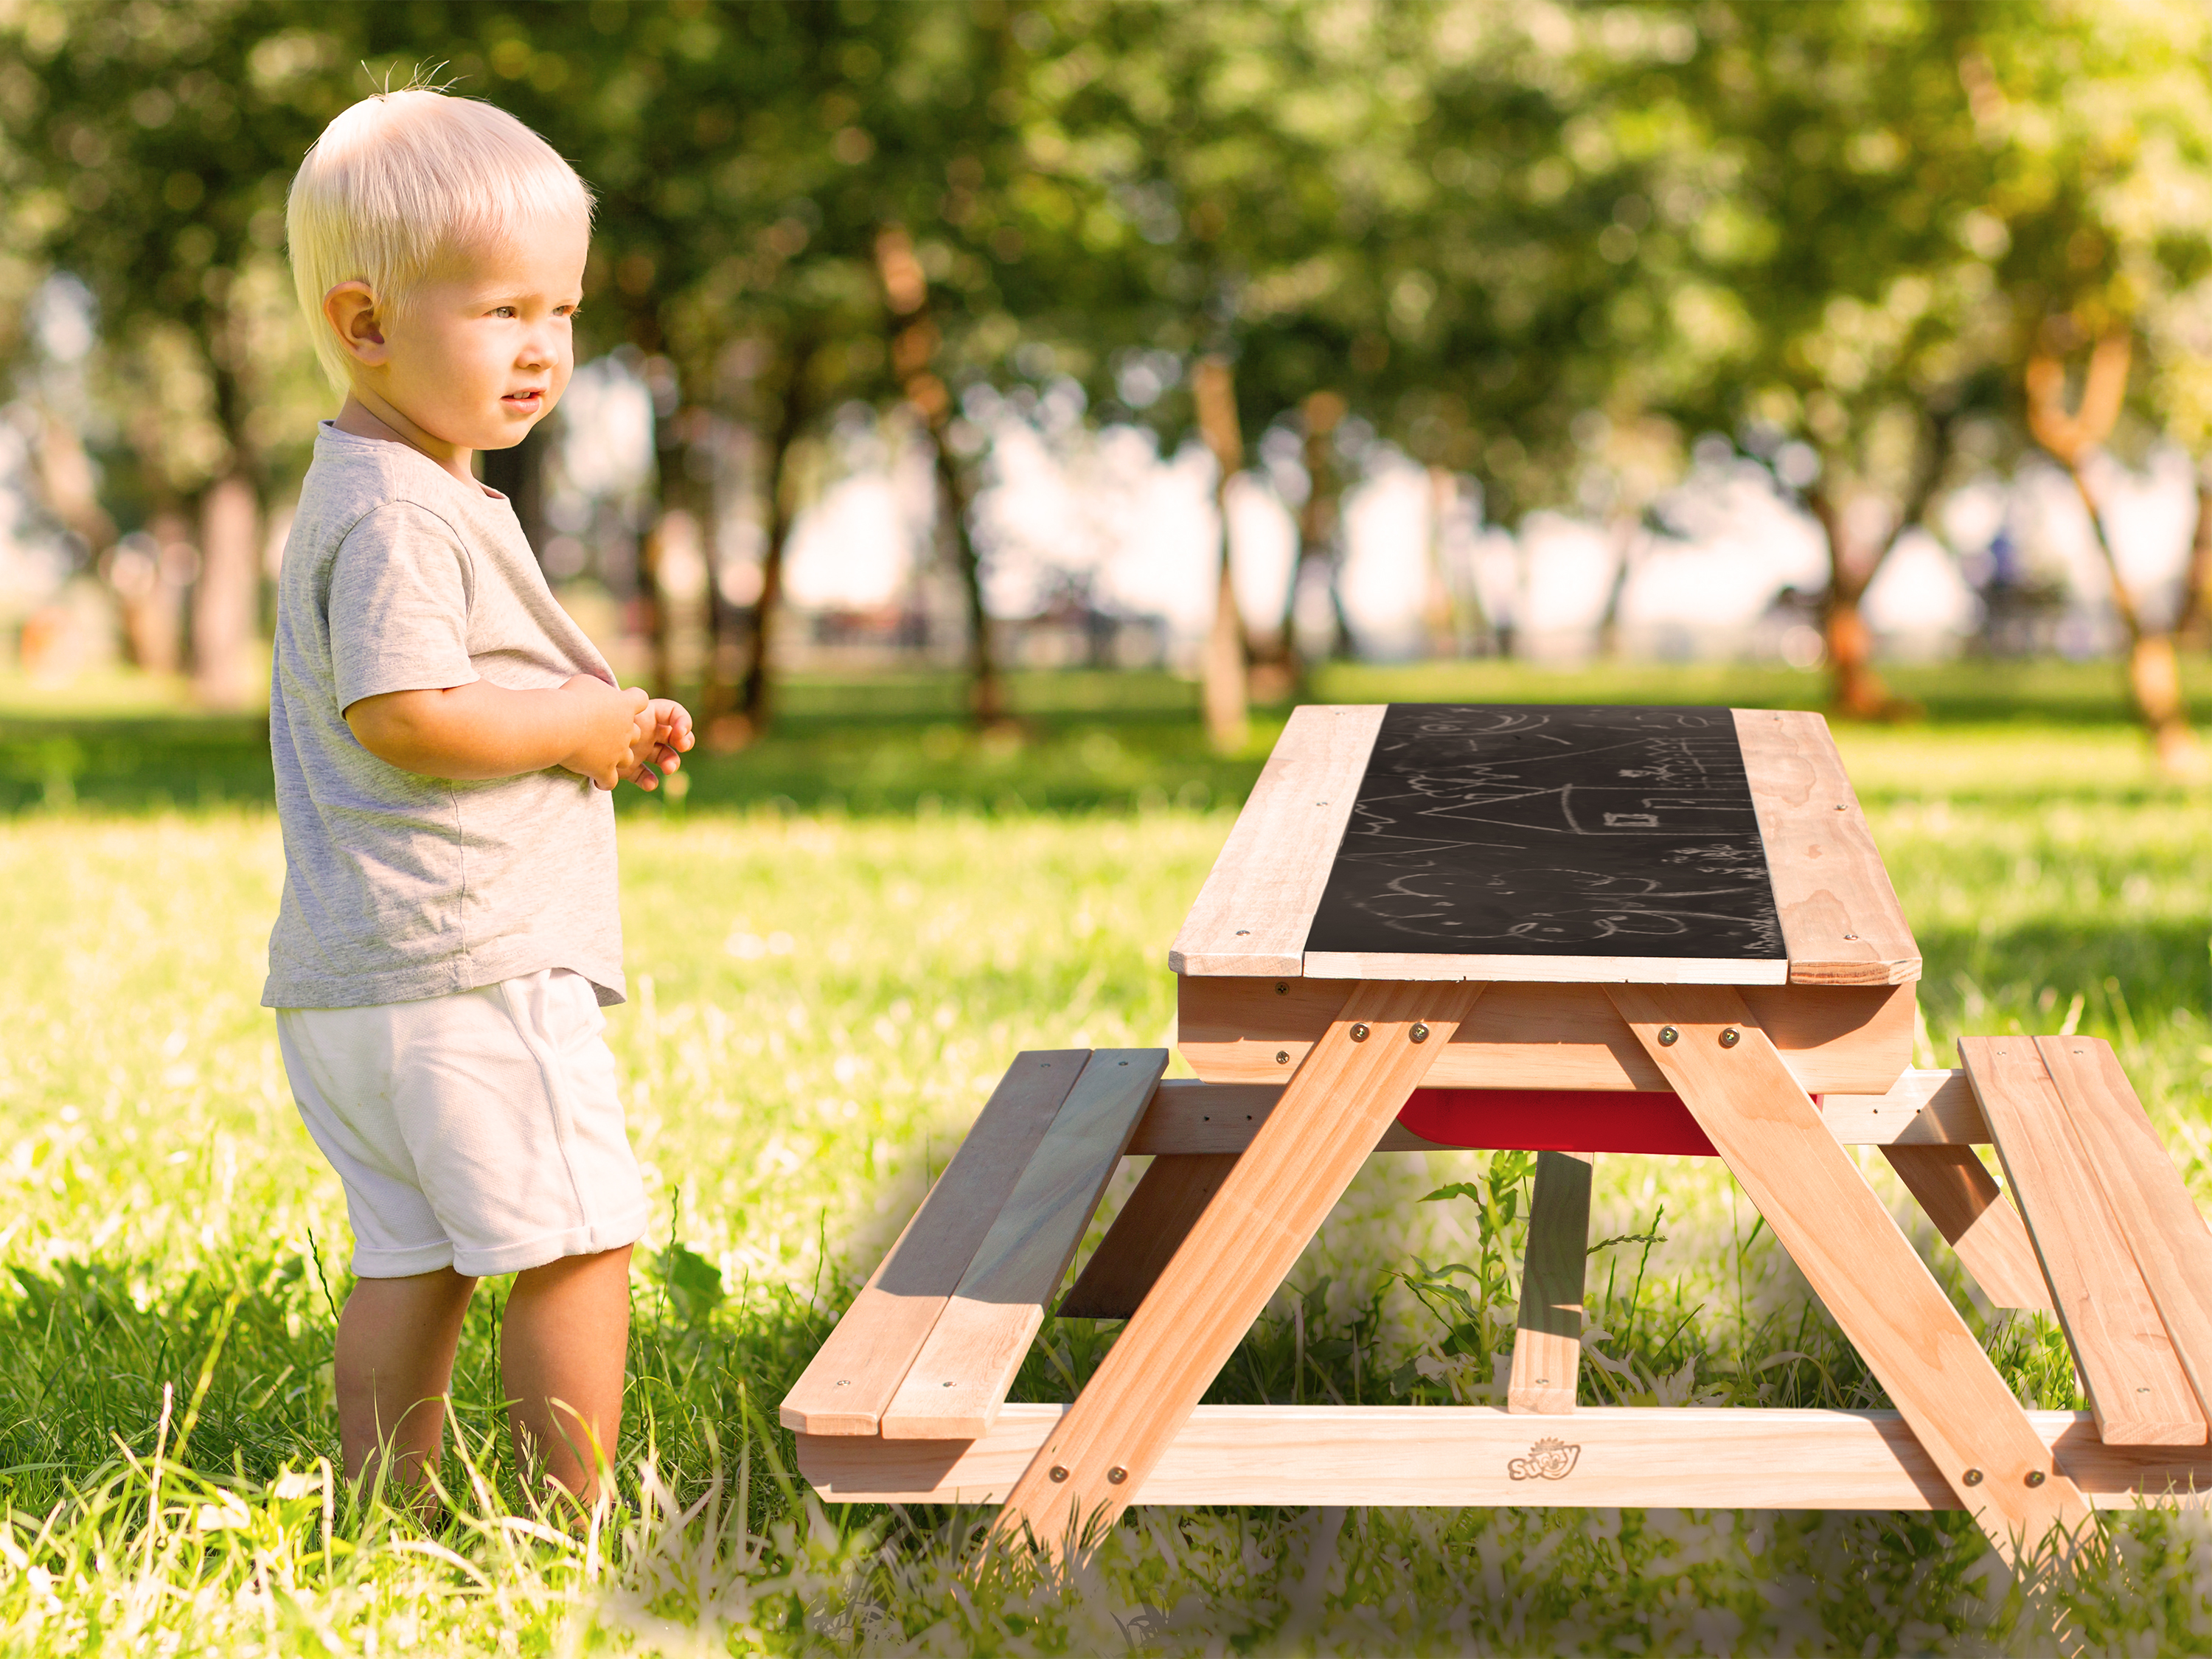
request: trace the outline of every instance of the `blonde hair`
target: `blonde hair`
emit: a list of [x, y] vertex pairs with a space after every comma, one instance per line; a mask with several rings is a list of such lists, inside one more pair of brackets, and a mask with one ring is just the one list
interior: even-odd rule
[[550, 144], [514, 117], [489, 104], [415, 86], [366, 98], [333, 118], [304, 160], [290, 187], [287, 207], [287, 240], [297, 291], [321, 365], [340, 392], [350, 389], [349, 358], [323, 309], [325, 295], [343, 282], [362, 280], [386, 312], [403, 308], [410, 292], [457, 247], [509, 240], [531, 222], [546, 216], [592, 215], [591, 190]]

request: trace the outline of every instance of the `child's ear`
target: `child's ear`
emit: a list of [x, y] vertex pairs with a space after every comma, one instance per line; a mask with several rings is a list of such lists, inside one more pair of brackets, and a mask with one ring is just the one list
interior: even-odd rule
[[324, 311], [347, 354], [363, 367], [380, 367], [388, 361], [388, 350], [373, 292], [365, 282], [351, 280], [334, 287], [325, 296]]

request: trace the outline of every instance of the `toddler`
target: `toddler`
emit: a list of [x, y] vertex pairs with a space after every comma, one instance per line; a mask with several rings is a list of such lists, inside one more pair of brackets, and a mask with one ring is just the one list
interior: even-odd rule
[[520, 1467], [590, 1504], [618, 1432], [628, 1329], [628, 1258], [648, 1219], [599, 1010], [623, 1000], [611, 791], [623, 779], [649, 789], [694, 742], [684, 708], [625, 689], [551, 596], [507, 500], [473, 479], [472, 453], [514, 445], [556, 405], [569, 378], [592, 202], [586, 185], [541, 137], [489, 105], [413, 88], [364, 100], [335, 118], [304, 161], [288, 200], [288, 238], [298, 292], [323, 365], [345, 398], [337, 419], [322, 423], [283, 556], [270, 721], [287, 872], [265, 989], [289, 1081], [309, 1133], [343, 1179], [356, 1249], [334, 1361], [343, 1462], [349, 1479], [379, 1472], [400, 1497], [418, 1490], [440, 1455], [443, 1406], [465, 1309], [480, 1276], [513, 1274], [501, 1336], [501, 1375]]

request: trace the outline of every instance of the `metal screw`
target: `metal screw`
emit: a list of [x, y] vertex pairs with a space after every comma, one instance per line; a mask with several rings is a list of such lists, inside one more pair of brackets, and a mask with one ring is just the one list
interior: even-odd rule
[[1069, 1471], [1066, 1466], [1055, 1464], [1049, 1469], [1049, 1478], [1055, 1483], [1064, 1482], [1068, 1479]]
[[1672, 1046], [1679, 1041], [1679, 1032], [1674, 1027], [1668, 1025], [1662, 1028], [1657, 1034], [1657, 1039], [1662, 1046]]
[[1236, 931], [1235, 936], [1241, 937], [1249, 936], [1250, 930], [1247, 930], [1241, 929]]
[[942, 1382], [941, 1387], [950, 1389], [957, 1385], [955, 1381], [949, 1380]]
[[1734, 1027], [1727, 1027], [1720, 1033], [1718, 1040], [1721, 1046], [1724, 1048], [1733, 1048], [1740, 1042], [1741, 1034], [1738, 1029]]
[[1425, 1024], [1417, 1023], [1410, 1029], [1409, 1035], [1410, 1040], [1416, 1044], [1426, 1042], [1430, 1034], [1429, 1030]]
[[1847, 806], [1843, 804], [1838, 804], [1834, 805], [1832, 810], [1838, 811], [1844, 811], [1847, 810]]
[[1855, 933], [1845, 933], [1842, 937], [1847, 940], [1856, 940], [1859, 936]]
[[1275, 1059], [1278, 1064], [1288, 1064], [1291, 1057], [1286, 1050], [1279, 1050], [1276, 1052]]
[[1968, 1486], [1976, 1486], [1982, 1483], [1984, 1477], [1983, 1472], [1978, 1468], [1969, 1468], [1963, 1472], [1962, 1483]]
[[1119, 1485], [1126, 1481], [1128, 1474], [1125, 1467], [1115, 1466], [1109, 1469], [1107, 1477], [1110, 1484]]
[[2025, 1477], [2025, 1484], [2031, 1488], [2041, 1486], [2046, 1481], [2047, 1476], [2045, 1471], [2038, 1469], [2028, 1471]]
[[1365, 1023], [1355, 1023], [1351, 1026], [1349, 1035], [1353, 1042], [1364, 1042], [1370, 1035], [1370, 1028]]
[[850, 1379], [839, 1379], [834, 1386], [842, 1387], [850, 1386]]
[[1275, 993], [1279, 995], [1286, 994], [1286, 985], [1279, 982], [1275, 985]]

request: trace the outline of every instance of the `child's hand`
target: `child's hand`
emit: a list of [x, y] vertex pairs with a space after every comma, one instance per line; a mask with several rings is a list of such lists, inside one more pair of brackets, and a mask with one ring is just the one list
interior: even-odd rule
[[670, 699], [653, 699], [637, 713], [640, 743], [633, 747], [634, 766], [626, 775], [641, 789], [651, 790], [658, 787], [661, 775], [679, 769], [681, 752], [687, 751], [696, 744], [690, 715], [680, 704]]
[[592, 675], [579, 675], [564, 683], [560, 692], [576, 704], [584, 736], [576, 747], [556, 763], [563, 769], [591, 779], [599, 788], [610, 791], [637, 769], [644, 736], [656, 727], [650, 714], [650, 701], [642, 688], [617, 689]]

